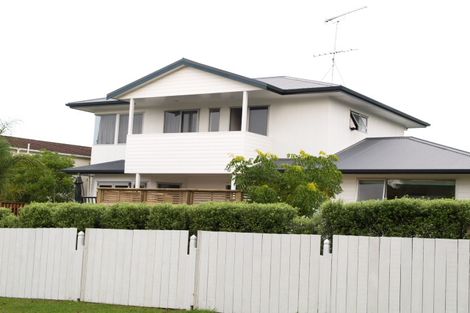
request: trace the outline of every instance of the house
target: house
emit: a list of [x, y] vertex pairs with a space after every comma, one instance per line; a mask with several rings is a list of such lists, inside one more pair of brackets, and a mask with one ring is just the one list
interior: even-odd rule
[[84, 166], [90, 164], [91, 156], [91, 147], [45, 141], [26, 138], [15, 137], [9, 136], [1, 136], [9, 143], [12, 154], [23, 154], [21, 153], [32, 154], [39, 153], [44, 150], [57, 153], [61, 155], [68, 156], [72, 157], [74, 161], [75, 166]]
[[285, 76], [256, 78], [250, 78], [185, 59], [182, 59], [109, 93], [103, 98], [67, 103], [70, 108], [93, 113], [96, 118], [94, 138], [91, 157], [91, 165], [72, 168], [66, 171], [94, 177], [88, 194], [95, 194], [98, 187], [232, 189], [231, 176], [225, 168], [232, 156], [254, 157], [257, 149], [276, 154], [280, 157], [303, 150], [316, 155], [320, 151], [339, 154], [340, 160], [338, 165], [344, 174], [343, 191], [338, 198], [350, 201], [401, 196], [470, 198], [470, 153], [403, 135], [407, 129], [428, 127], [428, 123], [407, 114], [341, 85]]

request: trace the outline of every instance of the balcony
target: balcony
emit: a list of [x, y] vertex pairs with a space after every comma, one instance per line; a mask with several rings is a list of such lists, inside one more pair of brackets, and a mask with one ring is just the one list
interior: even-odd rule
[[125, 173], [160, 174], [226, 174], [225, 167], [233, 156], [240, 155], [247, 157], [254, 157], [258, 149], [264, 151], [271, 151], [271, 142], [268, 137], [249, 132], [233, 131], [223, 132], [167, 133], [128, 135], [125, 156], [126, 162]]

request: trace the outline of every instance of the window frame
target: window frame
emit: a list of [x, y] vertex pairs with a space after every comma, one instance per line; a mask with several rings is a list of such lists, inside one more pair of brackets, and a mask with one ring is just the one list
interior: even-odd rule
[[[240, 106], [231, 106], [229, 110], [229, 131], [241, 131], [242, 120], [243, 114], [243, 108]], [[232, 110], [234, 110], [235, 109], [239, 109], [240, 111], [240, 129], [238, 130], [232, 130]]]
[[[163, 120], [164, 118], [163, 125], [163, 133], [167, 134], [188, 133], [195, 133], [199, 132], [199, 129], [200, 109], [185, 109], [183, 110], [165, 110], [163, 114]], [[195, 131], [193, 132], [184, 132], [182, 131], [183, 123], [183, 114], [186, 112], [194, 112], [196, 113], [196, 117], [195, 121], [196, 121]], [[179, 123], [178, 132], [166, 132], [167, 121], [166, 118], [166, 113], [171, 113], [174, 112], [179, 112], [181, 116], [180, 115]]]
[[[370, 118], [366, 115], [353, 110], [350, 110], [350, 130], [355, 130], [363, 133], [367, 133], [368, 131], [368, 118]], [[356, 119], [356, 117], [359, 117], [365, 119], [365, 129], [360, 129], [360, 126]], [[352, 125], [351, 126], [351, 121], [354, 124]]]
[[[119, 145], [126, 144], [127, 142], [127, 140], [128, 130], [126, 130], [126, 135], [125, 137], [126, 141], [124, 142], [119, 142], [119, 132], [121, 125], [121, 116], [125, 115], [129, 116], [129, 113], [119, 113], [118, 112], [116, 121], [117, 125], [116, 127], [117, 129], [117, 134], [114, 136], [116, 136], [115, 143]], [[133, 134], [143, 134], [144, 124], [144, 112], [134, 112], [134, 122], [135, 122], [135, 116], [138, 115], [142, 116], [141, 128], [142, 128], [140, 133], [134, 133], [134, 128], [133, 130]], [[133, 124], [133, 128], [135, 127], [135, 123], [134, 123]], [[128, 122], [129, 124], [129, 120], [128, 118]], [[128, 124], [127, 127], [128, 128]]]
[[[270, 110], [270, 106], [268, 105], [256, 105], [254, 106], [250, 106], [248, 107], [247, 126], [247, 131], [258, 135], [264, 136], [268, 136], [269, 134], [269, 122]], [[255, 132], [250, 131], [250, 127], [251, 125], [250, 121], [251, 111], [252, 109], [256, 110], [256, 109], [260, 110], [262, 109], [266, 109], [266, 134], [262, 134]]]
[[[209, 108], [208, 123], [208, 132], [219, 132], [220, 130], [220, 121], [221, 113], [221, 109], [220, 107], [218, 108]], [[212, 123], [211, 122], [211, 113], [213, 112], [218, 112], [218, 125], [217, 130], [211, 130]]]
[[[128, 142], [119, 142], [119, 132], [121, 125], [120, 120], [122, 115], [129, 115], [128, 111], [125, 113], [121, 112], [119, 113], [109, 113], [95, 114], [95, 132], [93, 141], [94, 145], [118, 145], [125, 144]], [[113, 143], [97, 143], [97, 141], [99, 134], [99, 124], [96, 123], [96, 118], [101, 117], [103, 116], [113, 116], [115, 117], [114, 128], [114, 134]], [[142, 117], [142, 129], [140, 133], [138, 134], [143, 134], [144, 124], [144, 118], [145, 114], [143, 111], [139, 111], [134, 113], [134, 117], [135, 119], [135, 115], [141, 115]], [[128, 134], [126, 130], [126, 140]]]
[[386, 191], [387, 179], [385, 178], [358, 178], [356, 184], [357, 187], [356, 192], [356, 202], [363, 201], [367, 201], [365, 200], [359, 200], [359, 190], [360, 182], [363, 181], [382, 181], [383, 185], [382, 190], [382, 199], [379, 200], [385, 200], [386, 198]]

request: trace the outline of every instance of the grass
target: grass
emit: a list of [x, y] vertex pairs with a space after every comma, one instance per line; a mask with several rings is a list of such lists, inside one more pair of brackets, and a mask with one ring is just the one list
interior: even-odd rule
[[[0, 313], [121, 313], [119, 312], [140, 313], [179, 313], [188, 312], [190, 311], [178, 310], [172, 310], [149, 308], [136, 307], [113, 305], [68, 301], [40, 300], [9, 298], [0, 298]], [[189, 312], [193, 313], [208, 313], [211, 311], [202, 311], [197, 310]]]

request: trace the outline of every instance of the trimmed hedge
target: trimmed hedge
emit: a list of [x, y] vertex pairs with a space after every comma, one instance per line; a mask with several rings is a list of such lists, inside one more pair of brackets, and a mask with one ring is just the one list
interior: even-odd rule
[[[144, 229], [166, 229], [189, 230], [192, 235], [199, 230], [245, 232], [288, 233], [295, 231], [301, 231], [307, 233], [312, 233], [313, 229], [307, 229], [310, 224], [306, 225], [303, 220], [300, 224], [296, 219], [298, 213], [296, 209], [284, 203], [269, 204], [247, 203], [222, 203], [218, 202], [195, 205], [181, 205], [161, 204], [155, 205], [122, 203], [110, 205], [67, 203], [34, 203], [26, 206], [20, 211], [20, 215], [16, 220], [16, 227], [75, 227], [81, 230], [88, 228]], [[12, 225], [13, 221], [9, 220], [7, 225]]]
[[389, 236], [435, 238], [468, 238], [467, 231], [470, 225], [470, 201], [452, 200], [426, 200], [403, 198], [394, 200], [378, 201], [368, 201], [345, 204], [341, 202], [326, 202], [321, 209], [321, 217], [319, 229], [323, 235], [328, 236], [335, 234], [373, 236]]

